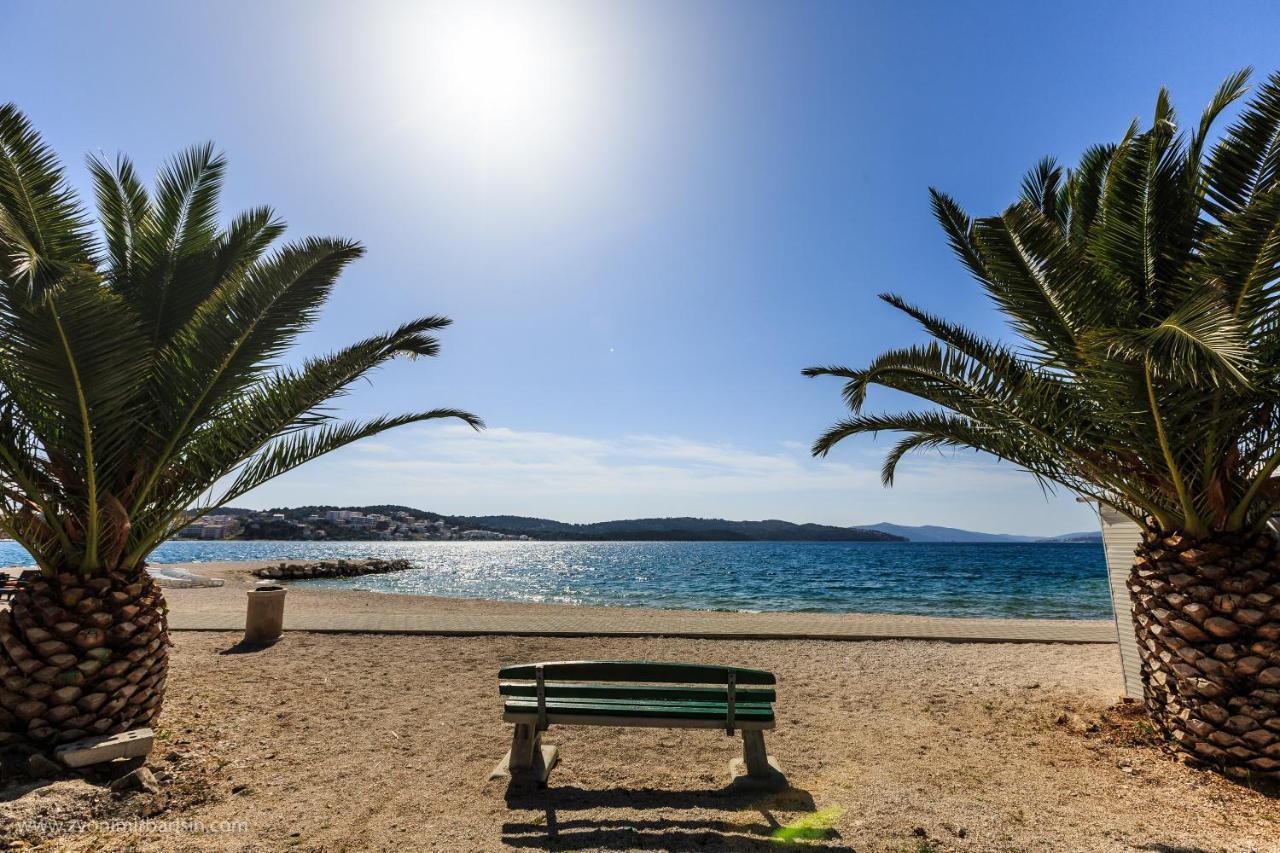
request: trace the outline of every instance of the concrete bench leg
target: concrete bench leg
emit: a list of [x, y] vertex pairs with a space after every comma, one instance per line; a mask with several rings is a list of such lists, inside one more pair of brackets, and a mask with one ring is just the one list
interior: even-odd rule
[[758, 783], [772, 787], [785, 785], [785, 779], [777, 762], [767, 755], [763, 733], [759, 730], [742, 730], [743, 746], [743, 758], [730, 761], [730, 772], [731, 780], [739, 778], [745, 766], [746, 776], [753, 784]]
[[748, 774], [753, 777], [762, 777], [772, 775], [773, 769], [769, 763], [762, 730], [742, 730], [743, 744], [743, 755]]
[[533, 725], [527, 724], [515, 724], [509, 763], [509, 769], [513, 772], [531, 769], [533, 765], [535, 752], [541, 747], [541, 733], [536, 731]]
[[541, 734], [533, 724], [515, 724], [511, 749], [490, 775], [490, 779], [509, 777], [517, 777], [532, 778], [544, 786], [558, 758], [558, 747], [542, 745]]

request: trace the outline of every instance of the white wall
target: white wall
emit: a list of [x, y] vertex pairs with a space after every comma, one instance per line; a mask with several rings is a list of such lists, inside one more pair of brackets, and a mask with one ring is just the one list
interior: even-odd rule
[[1141, 699], [1143, 695], [1140, 661], [1127, 582], [1134, 560], [1134, 549], [1141, 540], [1141, 529], [1128, 518], [1104, 505], [1100, 510], [1104, 546], [1109, 582], [1117, 628], [1119, 648], [1126, 696]]

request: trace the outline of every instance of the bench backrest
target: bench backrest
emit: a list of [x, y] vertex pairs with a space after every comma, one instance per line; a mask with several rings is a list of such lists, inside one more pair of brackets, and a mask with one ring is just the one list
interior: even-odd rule
[[761, 670], [712, 665], [643, 661], [558, 661], [508, 666], [501, 669], [498, 676], [502, 680], [533, 680], [536, 676], [536, 668], [541, 667], [544, 679], [558, 681], [642, 682], [676, 684], [708, 684], [727, 685], [731, 673], [736, 684], [772, 685], [776, 683], [773, 673]]
[[[641, 661], [559, 661], [503, 667], [499, 673], [499, 694], [505, 696], [537, 699], [540, 729], [545, 727], [547, 702], [552, 700], [590, 702], [602, 700], [667, 706], [671, 703], [698, 706], [703, 709], [723, 708], [728, 732], [733, 732], [738, 709], [743, 706], [758, 706], [776, 701], [774, 674], [761, 670], [709, 665]], [[742, 688], [737, 685], [767, 685]]]

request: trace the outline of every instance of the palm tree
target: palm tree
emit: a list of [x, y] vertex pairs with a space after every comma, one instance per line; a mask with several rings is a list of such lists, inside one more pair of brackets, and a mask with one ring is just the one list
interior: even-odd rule
[[[888, 486], [903, 455], [924, 448], [971, 448], [1014, 463], [1051, 487], [1055, 484], [1115, 508], [1145, 531], [1129, 582], [1142, 661], [1146, 706], [1158, 727], [1189, 761], [1213, 765], [1235, 776], [1280, 776], [1280, 553], [1266, 526], [1280, 502], [1280, 321], [1280, 73], [1269, 77], [1215, 144], [1209, 142], [1215, 118], [1247, 92], [1248, 69], [1225, 80], [1193, 131], [1180, 133], [1166, 91], [1160, 91], [1150, 129], [1133, 124], [1118, 143], [1090, 147], [1073, 170], [1043, 160], [1026, 176], [1020, 198], [998, 216], [971, 220], [950, 197], [932, 190], [933, 210], [956, 253], [1012, 325], [1018, 343], [992, 341], [888, 294], [881, 298], [918, 321], [933, 341], [883, 353], [862, 370], [816, 366], [805, 374], [840, 376], [851, 413], [815, 442], [814, 455], [824, 455], [847, 436], [885, 431], [906, 433], [887, 455], [881, 477]], [[921, 412], [865, 414], [867, 390], [872, 384], [900, 391], [934, 404]]]
[[91, 733], [113, 733], [150, 722], [161, 709], [167, 670], [166, 606], [143, 566], [153, 549], [192, 519], [313, 458], [388, 429], [433, 418], [459, 418], [479, 429], [480, 420], [461, 410], [441, 409], [356, 422], [337, 422], [325, 407], [356, 381], [395, 356], [431, 356], [439, 347], [431, 334], [449, 324], [445, 317], [426, 317], [291, 368], [274, 363], [314, 320], [342, 270], [363, 253], [360, 245], [340, 238], [310, 238], [272, 248], [285, 228], [269, 208], [252, 209], [220, 228], [217, 205], [225, 163], [209, 144], [186, 151], [161, 170], [154, 193], [147, 193], [127, 158], [89, 160], [99, 219], [90, 223], [49, 148], [14, 106], [0, 106], [0, 529], [30, 551], [42, 575], [0, 613], [0, 742], [60, 743]]

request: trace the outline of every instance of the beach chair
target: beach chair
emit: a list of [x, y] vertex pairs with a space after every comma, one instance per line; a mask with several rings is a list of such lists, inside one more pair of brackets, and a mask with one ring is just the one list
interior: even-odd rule
[[[499, 693], [504, 699], [503, 720], [515, 724], [511, 748], [492, 775], [531, 775], [543, 785], [558, 757], [557, 747], [542, 745], [541, 733], [553, 725], [719, 729], [728, 735], [741, 734], [746, 775], [755, 781], [780, 781], [780, 768], [766, 753], [763, 731], [774, 728], [775, 676], [768, 671], [711, 665], [642, 661], [558, 661], [507, 666], [499, 671]], [[731, 772], [735, 774], [741, 769], [736, 759]]]

